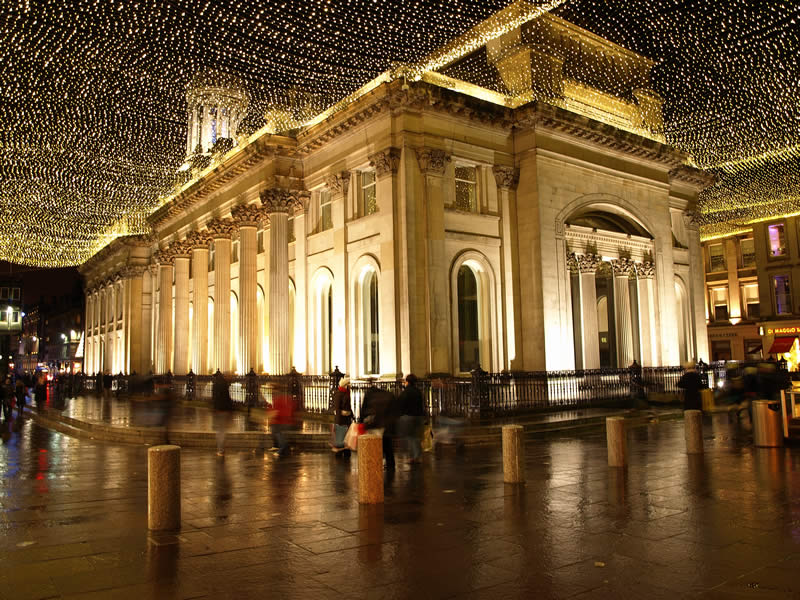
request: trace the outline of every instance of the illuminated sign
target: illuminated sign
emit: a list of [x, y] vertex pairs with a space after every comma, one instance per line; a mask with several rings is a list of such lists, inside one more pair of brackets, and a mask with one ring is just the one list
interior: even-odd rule
[[785, 335], [789, 334], [794, 335], [800, 335], [800, 326], [794, 326], [790, 327], [786, 327], [766, 328], [766, 335]]

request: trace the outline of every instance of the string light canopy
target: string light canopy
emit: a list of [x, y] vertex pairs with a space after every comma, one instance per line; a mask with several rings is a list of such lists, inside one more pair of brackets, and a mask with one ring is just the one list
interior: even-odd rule
[[[720, 182], [705, 192], [700, 205], [705, 237], [734, 231], [750, 222], [800, 210], [800, 105], [797, 100], [800, 4], [788, 1], [755, 2], [736, 0], [714, 3], [697, 0], [543, 0], [536, 2], [497, 0], [288, 0], [268, 1], [90, 0], [21, 0], [8, 4], [0, 19], [0, 117], [4, 125], [0, 145], [0, 259], [40, 266], [78, 265], [117, 236], [146, 231], [146, 218], [181, 181], [215, 149], [200, 144], [202, 153], [193, 156], [188, 135], [192, 100], [213, 92], [218, 101], [220, 119], [211, 136], [223, 150], [255, 133], [293, 129], [318, 120], [367, 85], [399, 78], [469, 82], [464, 91], [511, 105], [524, 97], [498, 66], [509, 32], [544, 15], [559, 17], [649, 59], [650, 92], [663, 101], [663, 125], [648, 132], [687, 152], [697, 166], [715, 170]], [[641, 73], [623, 61], [586, 65], [581, 76], [602, 92], [625, 97]], [[533, 66], [544, 69], [548, 59], [534, 53]]]

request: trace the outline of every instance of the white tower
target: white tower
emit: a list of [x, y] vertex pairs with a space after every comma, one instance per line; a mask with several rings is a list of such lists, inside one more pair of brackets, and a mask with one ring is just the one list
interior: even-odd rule
[[186, 153], [189, 158], [197, 152], [207, 155], [218, 140], [226, 138], [231, 140], [231, 148], [237, 144], [236, 135], [240, 123], [246, 114], [249, 103], [249, 96], [241, 80], [232, 75], [212, 70], [206, 70], [197, 74], [187, 86], [188, 126]]

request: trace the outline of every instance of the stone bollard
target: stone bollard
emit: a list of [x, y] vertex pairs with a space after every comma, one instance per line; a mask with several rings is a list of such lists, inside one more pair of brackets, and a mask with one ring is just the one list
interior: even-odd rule
[[181, 521], [180, 472], [180, 447], [173, 445], [160, 445], [148, 448], [148, 528], [153, 531], [172, 531], [180, 529]]
[[384, 485], [382, 437], [374, 434], [364, 434], [358, 437], [358, 469], [359, 491], [359, 504], [378, 504], [384, 502]]
[[684, 412], [684, 419], [686, 450], [687, 454], [701, 454], [704, 452], [703, 437], [702, 412], [698, 410], [688, 410]]
[[623, 417], [606, 417], [607, 444], [608, 464], [611, 467], [624, 467], [626, 462], [626, 431], [625, 422]]
[[524, 428], [519, 425], [504, 425], [502, 429], [503, 471], [505, 483], [520, 483], [525, 481], [525, 457], [524, 434]]

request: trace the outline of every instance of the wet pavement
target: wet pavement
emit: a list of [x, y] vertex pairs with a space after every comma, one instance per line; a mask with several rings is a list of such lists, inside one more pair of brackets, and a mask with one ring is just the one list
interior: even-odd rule
[[629, 467], [625, 470], [607, 468], [604, 432], [549, 438], [527, 444], [526, 485], [504, 485], [499, 448], [427, 454], [421, 466], [402, 464], [386, 481], [386, 505], [367, 508], [358, 506], [356, 463], [320, 453], [302, 453], [281, 460], [269, 452], [229, 452], [223, 459], [206, 450], [183, 450], [183, 528], [175, 535], [147, 535], [145, 448], [97, 443], [49, 431], [27, 420], [18, 432], [5, 431], [0, 449], [0, 599], [55, 598], [471, 598], [800, 598], [800, 449], [753, 449], [747, 429], [725, 414], [706, 420], [706, 455], [698, 457], [685, 456], [682, 421], [633, 428], [629, 433]]

